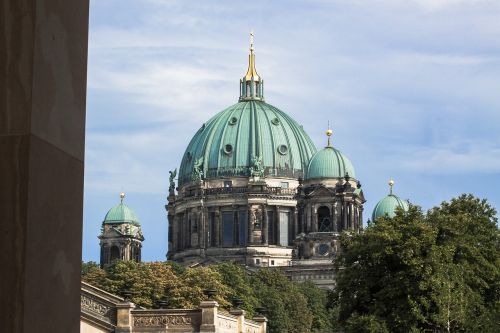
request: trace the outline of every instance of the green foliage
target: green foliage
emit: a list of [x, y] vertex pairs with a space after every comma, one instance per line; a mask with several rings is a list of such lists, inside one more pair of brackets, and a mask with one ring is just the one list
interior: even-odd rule
[[365, 315], [359, 316], [361, 315], [354, 314], [347, 320], [345, 332], [348, 333], [390, 333], [386, 326], [385, 322], [379, 318], [373, 315]]
[[380, 218], [369, 226], [363, 234], [349, 236], [345, 235], [342, 240], [343, 252], [336, 263], [338, 287], [331, 303], [338, 308], [338, 319], [347, 332], [362, 332], [361, 327], [365, 327], [365, 332], [414, 332], [426, 330], [436, 332], [495, 332], [499, 325], [500, 283], [500, 240], [495, 210], [484, 201], [469, 195], [463, 195], [449, 203], [445, 202], [425, 214], [417, 207], [411, 206], [408, 212], [399, 210], [394, 218]]
[[196, 308], [205, 297], [204, 289], [217, 289], [216, 299], [223, 310], [230, 310], [232, 298], [241, 298], [244, 302], [243, 308], [247, 311], [247, 317], [252, 317], [256, 307], [263, 306], [268, 308], [269, 332], [288, 332], [292, 333], [325, 332], [329, 331], [329, 325], [326, 292], [319, 289], [310, 283], [300, 284], [292, 282], [279, 270], [264, 269], [250, 276], [243, 267], [230, 263], [223, 263], [207, 267], [185, 268], [177, 264], [160, 262], [138, 263], [131, 261], [115, 261], [104, 270], [99, 268], [95, 263], [87, 263], [82, 266], [82, 279], [87, 282], [114, 294], [121, 295], [124, 290], [129, 290], [133, 292], [132, 302], [148, 308], [155, 307], [158, 300], [166, 299], [168, 308]]

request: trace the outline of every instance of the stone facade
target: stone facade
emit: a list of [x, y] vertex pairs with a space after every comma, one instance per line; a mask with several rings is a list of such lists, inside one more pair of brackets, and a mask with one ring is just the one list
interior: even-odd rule
[[178, 195], [170, 194], [167, 207], [169, 223], [169, 247], [168, 258], [188, 266], [198, 264], [208, 264], [221, 261], [232, 261], [249, 267], [280, 267], [295, 280], [312, 280], [322, 287], [332, 288], [334, 284], [333, 270], [331, 264], [339, 250], [339, 236], [342, 231], [360, 232], [362, 226], [363, 204], [365, 200], [358, 181], [349, 177], [325, 180], [318, 182], [309, 181], [303, 182], [293, 178], [228, 177], [220, 180], [199, 180], [180, 187]]

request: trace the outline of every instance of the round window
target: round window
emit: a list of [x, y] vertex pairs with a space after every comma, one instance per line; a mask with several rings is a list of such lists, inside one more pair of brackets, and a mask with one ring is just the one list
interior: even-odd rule
[[280, 154], [283, 155], [287, 154], [288, 151], [288, 147], [285, 145], [279, 145], [277, 149]]
[[279, 125], [280, 124], [280, 120], [276, 117], [275, 118], [271, 120], [271, 123], [275, 125]]
[[233, 146], [230, 144], [226, 144], [223, 149], [224, 153], [228, 155], [230, 155], [231, 154], [233, 150]]
[[326, 255], [328, 252], [329, 248], [328, 244], [320, 244], [318, 248], [318, 253], [321, 255]]
[[235, 117], [231, 117], [229, 120], [229, 124], [231, 125], [235, 125], [237, 123], [238, 119]]

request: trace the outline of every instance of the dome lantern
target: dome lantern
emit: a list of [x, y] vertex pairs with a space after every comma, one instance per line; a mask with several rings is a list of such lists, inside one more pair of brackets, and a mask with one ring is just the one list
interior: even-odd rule
[[252, 30], [250, 33], [250, 47], [249, 62], [247, 72], [244, 77], [240, 81], [240, 94], [239, 101], [257, 100], [264, 101], [264, 85], [263, 87], [264, 81], [258, 74], [256, 70], [255, 63], [255, 57], [253, 44], [254, 42], [254, 34]]

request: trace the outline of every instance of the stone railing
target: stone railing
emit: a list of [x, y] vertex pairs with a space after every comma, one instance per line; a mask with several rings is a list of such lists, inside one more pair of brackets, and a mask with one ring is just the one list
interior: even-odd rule
[[245, 328], [244, 332], [247, 333], [259, 333], [263, 332], [262, 329], [262, 325], [256, 322], [249, 320], [245, 320]]
[[217, 323], [218, 328], [217, 332], [224, 333], [231, 333], [238, 332], [238, 318], [229, 314], [218, 314]]
[[121, 302], [123, 302], [123, 299], [87, 284], [82, 282], [81, 291], [81, 318], [87, 322], [99, 327], [104, 330], [111, 331], [113, 330], [116, 324], [116, 305]]
[[296, 189], [292, 188], [271, 187], [265, 186], [261, 186], [261, 188], [256, 189], [256, 187], [251, 188], [247, 187], [224, 187], [201, 189], [202, 188], [191, 189], [185, 192], [184, 197], [198, 197], [202, 195], [201, 192], [205, 195], [215, 195], [238, 194], [244, 194], [248, 193], [250, 194], [279, 195], [292, 196], [296, 194]]
[[245, 311], [240, 309], [234, 309], [229, 312], [218, 312], [218, 303], [212, 300], [202, 301], [198, 309], [150, 309], [136, 308], [135, 304], [87, 284], [82, 283], [81, 296], [81, 324], [85, 332], [107, 332], [111, 333], [115, 332], [142, 333], [259, 333], [266, 333], [267, 325], [267, 318], [260, 316], [255, 317], [251, 320], [245, 318]]

